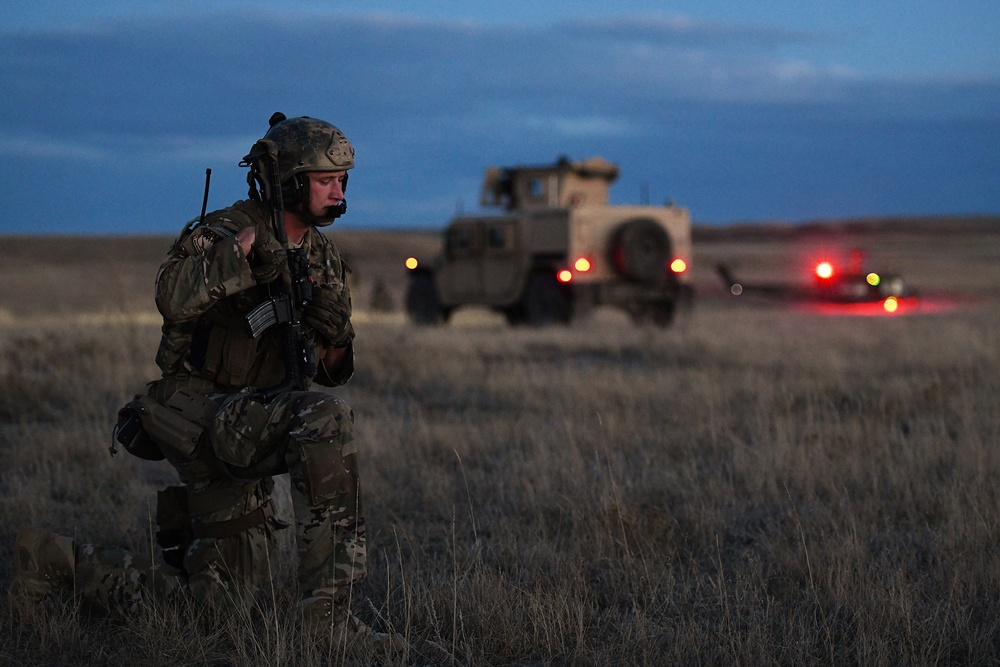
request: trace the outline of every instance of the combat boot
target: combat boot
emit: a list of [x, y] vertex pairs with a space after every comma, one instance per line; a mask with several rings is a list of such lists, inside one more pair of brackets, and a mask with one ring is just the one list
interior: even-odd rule
[[32, 599], [40, 599], [61, 589], [73, 586], [76, 559], [73, 539], [48, 532], [30, 529], [17, 534], [14, 547], [14, 588]]
[[305, 639], [323, 647], [335, 650], [367, 649], [384, 654], [406, 652], [409, 648], [409, 644], [401, 634], [393, 632], [389, 633], [375, 631], [351, 613], [345, 601], [341, 601], [325, 595], [306, 598], [298, 604], [302, 617], [302, 630]]

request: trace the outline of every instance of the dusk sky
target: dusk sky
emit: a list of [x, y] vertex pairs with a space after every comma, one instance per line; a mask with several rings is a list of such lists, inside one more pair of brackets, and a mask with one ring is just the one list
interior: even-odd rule
[[476, 2], [254, 2], [13, 0], [0, 31], [0, 158], [4, 160], [0, 233], [175, 233], [200, 210], [205, 169], [213, 169], [211, 209], [246, 196], [245, 172], [236, 165], [276, 112], [322, 118], [340, 126], [358, 151], [344, 227], [442, 227], [457, 210], [475, 211], [485, 166], [541, 163], [600, 155], [621, 165], [621, 176], [610, 193], [614, 204], [673, 201], [689, 208], [696, 223], [1000, 213], [1000, 2], [993, 0], [678, 1], [570, 2], [491, 0]]

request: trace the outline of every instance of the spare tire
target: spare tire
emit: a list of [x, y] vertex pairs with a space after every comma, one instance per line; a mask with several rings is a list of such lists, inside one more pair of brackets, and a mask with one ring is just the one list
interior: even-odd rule
[[671, 245], [669, 237], [664, 228], [654, 220], [647, 218], [640, 218], [625, 222], [616, 231], [612, 239], [611, 254], [614, 265], [620, 274], [629, 279], [646, 283], [658, 283], [665, 277], [671, 253]]

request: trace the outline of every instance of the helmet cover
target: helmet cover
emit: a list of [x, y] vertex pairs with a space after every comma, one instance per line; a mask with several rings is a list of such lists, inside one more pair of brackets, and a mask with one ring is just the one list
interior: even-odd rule
[[259, 160], [266, 153], [276, 150], [279, 174], [282, 183], [300, 173], [307, 172], [329, 172], [346, 171], [354, 167], [354, 149], [344, 134], [332, 124], [306, 116], [289, 118], [278, 112], [271, 117], [270, 128], [263, 138], [255, 144], [240, 164], [249, 165]]

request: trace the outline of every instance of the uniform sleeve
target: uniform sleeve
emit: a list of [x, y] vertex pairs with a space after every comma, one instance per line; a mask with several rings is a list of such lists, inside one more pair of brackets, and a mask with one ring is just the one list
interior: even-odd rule
[[[341, 256], [333, 243], [324, 237], [322, 254], [318, 264], [314, 266], [315, 277], [320, 278], [323, 283], [339, 291], [340, 295], [340, 302], [347, 305], [348, 314], [351, 312], [351, 299], [348, 278], [350, 268]], [[334, 387], [347, 383], [353, 375], [355, 367], [355, 357], [353, 341], [355, 334], [352, 324], [348, 318], [345, 335], [346, 343], [337, 347], [346, 347], [346, 355], [336, 374], [331, 375], [323, 363], [319, 363], [316, 375], [312, 381], [323, 386]], [[317, 352], [318, 356], [322, 355], [324, 349], [320, 348]]]
[[161, 266], [156, 279], [156, 302], [159, 312], [167, 321], [182, 322], [194, 319], [204, 313], [218, 300], [252, 287], [255, 283], [248, 261], [234, 235], [221, 234], [211, 228], [201, 227], [195, 229], [187, 239], [173, 250]]
[[355, 358], [353, 340], [349, 339], [346, 348], [346, 355], [343, 363], [336, 374], [331, 375], [322, 362], [317, 364], [317, 373], [313, 380], [316, 383], [323, 386], [332, 387], [340, 386], [345, 384], [350, 380], [354, 373], [355, 367]]

